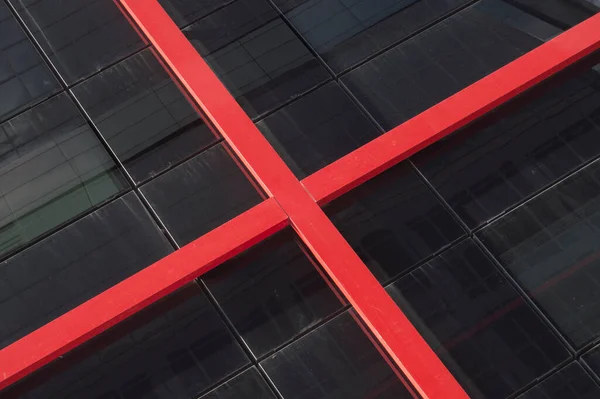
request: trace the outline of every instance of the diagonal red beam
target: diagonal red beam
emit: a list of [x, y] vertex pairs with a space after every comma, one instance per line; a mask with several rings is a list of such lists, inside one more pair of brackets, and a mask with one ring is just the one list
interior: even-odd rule
[[288, 223], [287, 216], [274, 199], [268, 199], [148, 267], [40, 328], [0, 351], [0, 390], [4, 388], [135, 313], [186, 284], [267, 237], [284, 228]]
[[120, 0], [123, 6], [154, 46], [193, 99], [233, 149], [268, 195], [275, 198], [289, 217], [291, 225], [334, 283], [346, 297], [369, 330], [424, 399], [464, 399], [468, 397], [460, 385], [385, 291], [365, 265], [244, 112], [220, 81], [156, 0]]
[[567, 67], [600, 48], [600, 14], [597, 14], [478, 81], [379, 137], [304, 179], [303, 184], [319, 204], [323, 205], [453, 132]]

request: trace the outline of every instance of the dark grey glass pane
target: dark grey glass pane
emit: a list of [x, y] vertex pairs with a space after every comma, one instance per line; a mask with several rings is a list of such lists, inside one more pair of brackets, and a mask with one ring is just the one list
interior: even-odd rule
[[598, 254], [600, 250], [600, 161], [593, 164], [526, 203], [483, 230], [479, 236], [490, 250], [543, 309], [574, 346], [581, 347], [600, 335], [600, 258]]
[[149, 178], [167, 168], [217, 142], [218, 138], [203, 121], [162, 66], [151, 49], [147, 49], [127, 59], [73, 88], [73, 92], [108, 143], [132, 176], [138, 182]]
[[379, 281], [384, 282], [405, 271], [418, 262], [431, 255], [458, 238], [463, 234], [463, 230], [408, 164], [403, 163], [365, 183], [325, 207], [327, 214]]
[[259, 373], [256, 369], [253, 367], [248, 370], [231, 379], [210, 392], [199, 399], [277, 399], [274, 395]]
[[329, 74], [312, 55], [300, 40], [279, 16], [266, 0], [238, 0], [188, 27], [183, 31], [187, 37], [247, 113], [253, 118], [268, 111], [301, 94], [329, 78]]
[[477, 246], [470, 240], [466, 240], [388, 287], [389, 293], [436, 352], [473, 399], [498, 399], [505, 398], [549, 371], [567, 359], [569, 354], [559, 341]]
[[597, 0], [546, 0], [542, 1], [536, 0], [508, 0], [513, 4], [528, 12], [538, 16], [542, 19], [562, 28], [567, 29], [579, 23], [600, 11], [600, 2]]
[[67, 95], [63, 93], [46, 101], [0, 125], [0, 259], [7, 254], [121, 192], [128, 186], [124, 178], [91, 129]]
[[374, 54], [378, 51], [412, 34], [462, 5], [467, 4], [469, 0], [355, 0], [351, 1], [341, 0], [273, 0], [279, 6], [294, 26], [324, 59], [334, 71], [339, 72]]
[[508, 19], [502, 14], [498, 14], [492, 6], [501, 0], [485, 0], [466, 9], [381, 55], [344, 76], [342, 80], [383, 127], [388, 130], [407, 120], [464, 88], [542, 43], [539, 39], [502, 22]]
[[380, 133], [377, 129], [335, 82], [331, 82], [278, 111], [256, 124], [298, 178], [302, 179], [375, 138]]
[[261, 197], [249, 179], [230, 155], [224, 144], [218, 144], [143, 186], [141, 190], [173, 236], [180, 245], [184, 245], [208, 232], [262, 201]]
[[43, 61], [41, 57], [5, 4], [0, 1], [0, 122], [4, 121], [9, 117], [24, 108], [58, 91], [61, 87], [50, 70]]
[[213, 12], [223, 6], [237, 0], [158, 0], [159, 2], [175, 22], [178, 26], [182, 27], [189, 24], [194, 21]]
[[588, 374], [584, 370], [578, 362], [573, 362], [523, 394], [516, 399], [596, 399], [600, 397], [600, 388]]
[[211, 386], [247, 364], [248, 360], [202, 292], [194, 285], [190, 285], [134, 316], [69, 353], [0, 394], [0, 399], [193, 399]]
[[591, 369], [597, 378], [600, 378], [600, 345], [597, 345], [589, 351], [582, 356], [582, 358], [587, 364]]
[[281, 345], [341, 308], [342, 304], [295, 241], [293, 233], [287, 230], [254, 247], [235, 259], [220, 266], [203, 279], [227, 315], [255, 355], [259, 357]]
[[67, 83], [71, 84], [142, 48], [145, 44], [112, 0], [64, 0], [59, 3], [55, 0], [8, 0], [15, 8], [46, 54]]
[[362, 399], [371, 397], [381, 399], [409, 399], [413, 398], [383, 357], [349, 313], [345, 312], [262, 362], [262, 366], [284, 399]]
[[135, 194], [130, 193], [109, 204], [0, 264], [0, 348], [4, 347], [128, 277], [168, 254], [172, 248], [153, 222]]
[[600, 154], [600, 73], [590, 68], [556, 80], [546, 87], [542, 87], [487, 116], [418, 154], [414, 159], [418, 167], [467, 224], [474, 227], [494, 217], [575, 168]]

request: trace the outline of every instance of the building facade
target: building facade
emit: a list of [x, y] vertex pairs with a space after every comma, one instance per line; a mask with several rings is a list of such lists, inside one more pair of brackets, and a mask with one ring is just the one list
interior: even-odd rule
[[600, 14], [600, 1], [589, 0], [0, 0], [0, 399], [234, 399], [459, 399], [600, 399]]

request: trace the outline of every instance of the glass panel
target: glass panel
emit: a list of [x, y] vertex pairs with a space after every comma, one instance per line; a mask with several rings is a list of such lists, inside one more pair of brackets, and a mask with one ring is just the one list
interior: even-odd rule
[[600, 11], [600, 1], [596, 0], [545, 0], [540, 2], [539, 0], [510, 0], [512, 4], [537, 16], [542, 19], [546, 20], [564, 29], [569, 28], [579, 23]]
[[600, 160], [551, 188], [484, 229], [480, 235], [484, 243], [543, 309], [575, 347], [579, 348], [600, 335]]
[[260, 202], [262, 198], [249, 179], [230, 155], [227, 148], [223, 144], [219, 144], [142, 186], [141, 191], [179, 244], [184, 245], [208, 232]]
[[255, 355], [259, 357], [288, 341], [330, 315], [343, 305], [320, 275], [318, 271], [298, 245], [292, 232], [286, 231], [252, 248], [237, 258], [222, 265], [208, 275], [204, 279], [215, 298]]
[[50, 70], [37, 52], [34, 46], [29, 40], [8, 8], [4, 3], [0, 1], [0, 94], [0, 123], [17, 112], [59, 90], [60, 86]]
[[200, 399], [276, 399], [276, 397], [265, 382], [254, 366], [248, 370], [229, 380], [211, 392], [201, 397]]
[[468, 3], [467, 0], [313, 0], [274, 0], [290, 21], [335, 72], [339, 72], [354, 65], [358, 62], [394, 43], [412, 34], [438, 19], [454, 9]]
[[238, 0], [188, 27], [183, 32], [248, 114], [254, 118], [290, 100], [329, 78], [329, 74], [325, 70], [293, 32], [265, 0]]
[[121, 173], [67, 95], [63, 93], [48, 100], [0, 125], [0, 259], [9, 253], [123, 191], [128, 186]]
[[600, 154], [600, 73], [590, 68], [560, 78], [511, 103], [415, 156], [416, 165], [469, 226], [474, 227], [490, 219], [554, 181], [566, 173]]
[[595, 374], [596, 378], [600, 378], [600, 345], [597, 345], [589, 351], [582, 356], [582, 358], [589, 367], [593, 372]]
[[412, 399], [412, 396], [378, 350], [355, 321], [348, 311], [303, 337], [264, 361], [260, 363], [284, 399], [360, 399], [369, 398], [388, 399]]
[[569, 357], [569, 353], [551, 331], [525, 302], [491, 262], [470, 239], [459, 244], [396, 282], [388, 288], [390, 294], [473, 399], [504, 399], [551, 370]]
[[237, 0], [158, 0], [159, 2], [179, 27], [185, 26], [204, 16], [205, 16], [217, 10], [223, 6]]
[[143, 47], [144, 43], [116, 5], [113, 0], [62, 0], [58, 6], [56, 0], [8, 0], [15, 8], [46, 54], [67, 83], [71, 84], [94, 73]]
[[313, 173], [332, 162], [372, 140], [380, 134], [378, 130], [335, 82], [331, 82], [260, 121], [257, 125], [297, 177], [301, 179]]
[[4, 347], [114, 285], [170, 253], [172, 248], [153, 222], [135, 194], [130, 193], [68, 226], [51, 236], [0, 264], [0, 348]]
[[202, 120], [164, 69], [152, 51], [147, 49], [89, 79], [74, 88], [73, 92], [100, 132], [132, 176], [138, 182], [147, 179], [167, 168], [217, 142], [218, 138]]
[[600, 388], [588, 374], [584, 370], [578, 362], [574, 362], [557, 372], [522, 395], [518, 396], [518, 399], [596, 399], [600, 397]]
[[202, 292], [194, 285], [190, 285], [120, 324], [64, 356], [0, 394], [1, 399], [32, 399], [36, 398], [53, 399], [81, 399], [85, 398], [114, 399], [193, 399], [211, 386], [247, 364], [248, 360]]
[[463, 233], [462, 229], [408, 164], [403, 163], [365, 183], [325, 207], [327, 214], [379, 281], [384, 282], [404, 271], [459, 238]]
[[[342, 80], [383, 127], [388, 130], [418, 114], [532, 49], [543, 42], [536, 36], [547, 35], [545, 30], [522, 31], [508, 23], [515, 20], [514, 15], [505, 13], [508, 5], [498, 0], [483, 0], [401, 44], [345, 75]], [[516, 26], [525, 29], [538, 27], [539, 23], [534, 17], [520, 12], [521, 22]]]

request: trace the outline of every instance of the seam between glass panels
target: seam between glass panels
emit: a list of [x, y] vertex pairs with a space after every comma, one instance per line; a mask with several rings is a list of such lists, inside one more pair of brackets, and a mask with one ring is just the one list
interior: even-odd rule
[[425, 398], [467, 398], [466, 393], [381, 286], [332, 223], [266, 140], [175, 24], [156, 1], [121, 0], [122, 4], [146, 35], [183, 85], [269, 196], [274, 197], [289, 216], [291, 224], [309, 249], [354, 308], [368, 328], [421, 395]]

